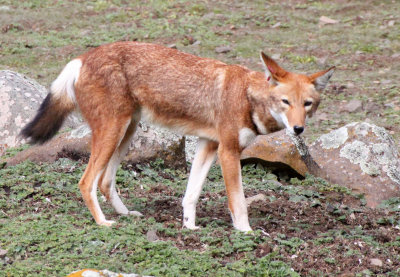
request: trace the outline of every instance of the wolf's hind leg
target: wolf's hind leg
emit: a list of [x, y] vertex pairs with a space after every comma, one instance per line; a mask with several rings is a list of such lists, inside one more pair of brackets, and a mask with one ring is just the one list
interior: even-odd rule
[[138, 216], [142, 216], [141, 212], [133, 211], [129, 211], [120, 198], [116, 189], [116, 172], [121, 161], [125, 156], [127, 152], [132, 138], [135, 132], [138, 123], [138, 119], [133, 118], [130, 124], [126, 130], [125, 135], [117, 148], [113, 154], [102, 176], [100, 184], [100, 189], [102, 193], [111, 204], [117, 213], [125, 215], [129, 214]]

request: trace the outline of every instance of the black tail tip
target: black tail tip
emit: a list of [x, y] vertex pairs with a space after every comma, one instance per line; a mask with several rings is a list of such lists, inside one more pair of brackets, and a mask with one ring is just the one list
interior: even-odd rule
[[27, 139], [29, 144], [42, 144], [51, 139], [57, 132], [61, 127], [64, 120], [68, 113], [68, 112], [62, 109], [58, 109], [52, 99], [50, 92], [44, 100], [40, 106], [38, 111], [32, 121], [27, 124], [20, 132], [20, 137]]

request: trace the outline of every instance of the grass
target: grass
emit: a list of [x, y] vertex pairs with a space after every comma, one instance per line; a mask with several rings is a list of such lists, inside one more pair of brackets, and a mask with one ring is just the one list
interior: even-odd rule
[[[226, 201], [222, 177], [218, 166], [212, 167], [200, 202], [198, 222], [203, 228], [196, 232], [181, 228], [181, 212], [180, 203], [188, 177], [185, 172], [165, 168], [161, 159], [149, 165], [141, 165], [134, 170], [120, 168], [117, 173], [117, 184], [123, 199], [130, 209], [139, 210], [145, 214], [144, 218], [116, 215], [108, 203], [101, 204], [106, 215], [119, 221], [113, 228], [99, 227], [94, 223], [89, 212], [82, 202], [77, 184], [86, 165], [67, 159], [61, 159], [52, 164], [36, 164], [28, 161], [16, 166], [0, 169], [0, 248], [8, 250], [7, 258], [2, 260], [1, 271], [7, 276], [63, 276], [77, 269], [88, 268], [108, 269], [117, 272], [133, 272], [146, 275], [165, 276], [301, 276], [292, 269], [291, 260], [305, 254], [307, 248], [311, 253], [318, 250], [326, 265], [337, 266], [336, 256], [342, 252], [323, 250], [337, 247], [336, 240], [359, 240], [375, 251], [391, 256], [399, 243], [400, 237], [381, 242], [367, 230], [341, 228], [351, 213], [366, 213], [362, 205], [357, 209], [331, 203], [330, 192], [352, 196], [349, 191], [309, 176], [303, 181], [292, 179], [290, 184], [283, 186], [276, 181], [276, 176], [261, 166], [246, 165], [243, 169], [243, 178], [247, 195], [261, 192], [267, 195], [271, 206], [281, 203], [288, 207], [299, 205], [296, 209], [310, 208], [316, 211], [330, 210], [329, 217], [337, 226], [324, 233], [312, 231], [320, 228], [320, 224], [310, 219], [295, 221], [289, 225], [285, 218], [291, 217], [291, 209], [272, 214], [270, 210], [263, 210], [264, 202], [254, 207], [250, 212], [251, 224], [256, 228], [252, 234], [243, 234], [232, 229], [225, 205]], [[374, 223], [382, 227], [400, 225], [399, 215], [381, 213]], [[360, 257], [366, 253], [359, 253], [349, 245], [346, 251], [348, 258]], [[392, 199], [383, 206], [387, 211], [398, 206], [400, 199]], [[159, 235], [159, 241], [149, 241], [146, 235], [151, 229]], [[274, 232], [270, 226], [267, 234], [264, 226], [280, 222], [281, 227]], [[300, 234], [305, 230], [313, 235], [309, 237]], [[397, 270], [393, 268], [387, 272], [395, 274]], [[286, 200], [282, 200], [282, 195], [286, 195]]]
[[[118, 217], [118, 225], [112, 228], [99, 227], [92, 222], [90, 214], [81, 202], [77, 183], [85, 167], [67, 159], [62, 159], [51, 165], [39, 165], [29, 162], [1, 170], [0, 178], [5, 181], [1, 183], [0, 206], [2, 212], [0, 216], [0, 240], [1, 248], [9, 249], [7, 256], [11, 258], [11, 264], [3, 264], [2, 271], [9, 276], [62, 276], [79, 268], [107, 268], [114, 271], [133, 272], [150, 275], [163, 276], [197, 276], [206, 274], [215, 275], [241, 276], [242, 274], [261, 275], [256, 272], [268, 272], [273, 276], [298, 276], [282, 261], [276, 252], [258, 259], [252, 253], [259, 244], [270, 240], [257, 232], [247, 235], [235, 231], [231, 232], [217, 226], [207, 217], [207, 226], [197, 234], [204, 251], [178, 249], [171, 240], [151, 242], [146, 239], [146, 231], [153, 230], [169, 236], [190, 237], [194, 233], [189, 230], [182, 230], [175, 224], [162, 224], [150, 216], [144, 219], [126, 216]], [[154, 170], [149, 167], [142, 167], [140, 175], [135, 177], [132, 171], [118, 170], [119, 187], [127, 194], [129, 189], [140, 189], [136, 183], [140, 179], [144, 191], [149, 191], [158, 182], [162, 181], [169, 186], [176, 186], [186, 181], [186, 175], [178, 171], [165, 171], [174, 178], [174, 182], [160, 179], [158, 170]], [[158, 199], [139, 197], [131, 203], [135, 209], [144, 210], [143, 202], [156, 203]], [[222, 265], [220, 261], [239, 253], [243, 253], [244, 259], [232, 259]], [[175, 190], [174, 199], [182, 196], [184, 187]], [[217, 187], [221, 190], [221, 180], [218, 176]], [[157, 212], [148, 208], [145, 212], [152, 213]], [[110, 206], [104, 210], [110, 214]]]

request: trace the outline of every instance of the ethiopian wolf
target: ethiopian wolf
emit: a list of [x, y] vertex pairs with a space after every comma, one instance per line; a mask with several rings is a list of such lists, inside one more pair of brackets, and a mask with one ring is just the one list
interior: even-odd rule
[[100, 207], [96, 194], [98, 188], [119, 214], [142, 215], [135, 211], [129, 211], [118, 196], [115, 178], [117, 168], [127, 150], [138, 123], [141, 118], [177, 131], [185, 135], [194, 135], [200, 137], [183, 202], [183, 225], [190, 229], [199, 228], [195, 225], [196, 207], [207, 173], [217, 154], [221, 165], [228, 198], [228, 204], [234, 227], [241, 231], [251, 231], [242, 184], [240, 161], [241, 152], [258, 134], [267, 134], [285, 128], [297, 136], [304, 131], [306, 117], [315, 113], [320, 101], [319, 94], [325, 87], [335, 68], [307, 75], [288, 72], [261, 51], [261, 59], [265, 72], [256, 72], [239, 65], [229, 65], [213, 59], [199, 57], [158, 45], [138, 42], [118, 42], [98, 47], [70, 61], [51, 85], [51, 89], [33, 120], [20, 133], [34, 143], [43, 143], [55, 135], [67, 115], [78, 108], [92, 129], [91, 157], [79, 185], [83, 198], [97, 224], [109, 226], [115, 222], [106, 219]]

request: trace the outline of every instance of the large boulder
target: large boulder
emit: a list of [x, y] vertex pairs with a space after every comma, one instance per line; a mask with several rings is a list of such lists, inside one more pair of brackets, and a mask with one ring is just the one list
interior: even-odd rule
[[310, 147], [311, 155], [324, 171], [332, 182], [348, 186], [355, 192], [364, 194], [368, 205], [375, 208], [381, 201], [393, 197], [400, 197], [400, 158], [397, 146], [395, 145], [394, 141], [384, 128], [364, 122], [359, 123], [355, 122], [347, 125], [322, 136], [314, 143]]
[[289, 166], [303, 176], [308, 172], [337, 184], [351, 188], [356, 193], [361, 193], [365, 195], [368, 206], [375, 207], [383, 200], [393, 197], [400, 197], [400, 158], [397, 146], [385, 129], [365, 122], [358, 123], [354, 122], [322, 136], [311, 145], [307, 147], [301, 137], [292, 137], [283, 131], [264, 136], [257, 137], [254, 142], [245, 149], [242, 154], [242, 159], [249, 159], [256, 158], [270, 162], [283, 163]]
[[[33, 118], [41, 103], [48, 93], [46, 89], [34, 80], [15, 72], [4, 70], [0, 72], [0, 155], [4, 154], [5, 150], [10, 147], [16, 147], [26, 142], [18, 136], [22, 128]], [[186, 167], [185, 142], [185, 138], [161, 128], [148, 126], [146, 123], [141, 122], [130, 147], [125, 161], [132, 163], [139, 163], [153, 160], [158, 157], [164, 159], [167, 165], [175, 167]], [[88, 126], [82, 123], [80, 119], [74, 115], [70, 115], [63, 127], [76, 128], [69, 132], [63, 132], [52, 140], [43, 145], [36, 145], [20, 153], [14, 157], [8, 160], [8, 165], [13, 165], [28, 159], [38, 162], [51, 162], [61, 157], [84, 158], [89, 157], [90, 153], [90, 142], [91, 132]], [[187, 138], [188, 143], [187, 152], [188, 156], [192, 156], [195, 142], [195, 138]]]
[[166, 165], [171, 167], [178, 168], [178, 167], [185, 168], [186, 166], [185, 143], [185, 138], [166, 129], [155, 126], [150, 126], [144, 122], [140, 122], [132, 141], [127, 154], [124, 160], [129, 163], [134, 163], [132, 164], [147, 162], [159, 158], [163, 159]]
[[[19, 138], [18, 135], [24, 125], [30, 121], [38, 109], [42, 101], [47, 94], [47, 89], [35, 81], [18, 73], [6, 70], [1, 70], [0, 73], [0, 154], [1, 156], [8, 147], [15, 147], [25, 142]], [[71, 127], [75, 126], [80, 122], [76, 117], [72, 116], [67, 121], [66, 126]]]
[[[124, 161], [130, 164], [137, 164], [152, 161], [158, 158], [164, 159], [165, 165], [176, 168], [182, 168], [186, 167], [185, 150], [185, 138], [175, 134], [167, 130], [153, 126], [150, 126], [143, 122], [140, 122], [135, 134], [130, 145], [129, 149]], [[61, 157], [68, 157], [76, 159], [87, 159], [90, 155], [91, 130], [86, 124], [82, 124], [77, 128], [71, 131], [59, 135], [43, 145], [35, 145], [19, 153], [15, 156], [7, 160], [7, 165], [14, 165], [26, 160], [30, 160], [34, 162], [52, 162]]]

